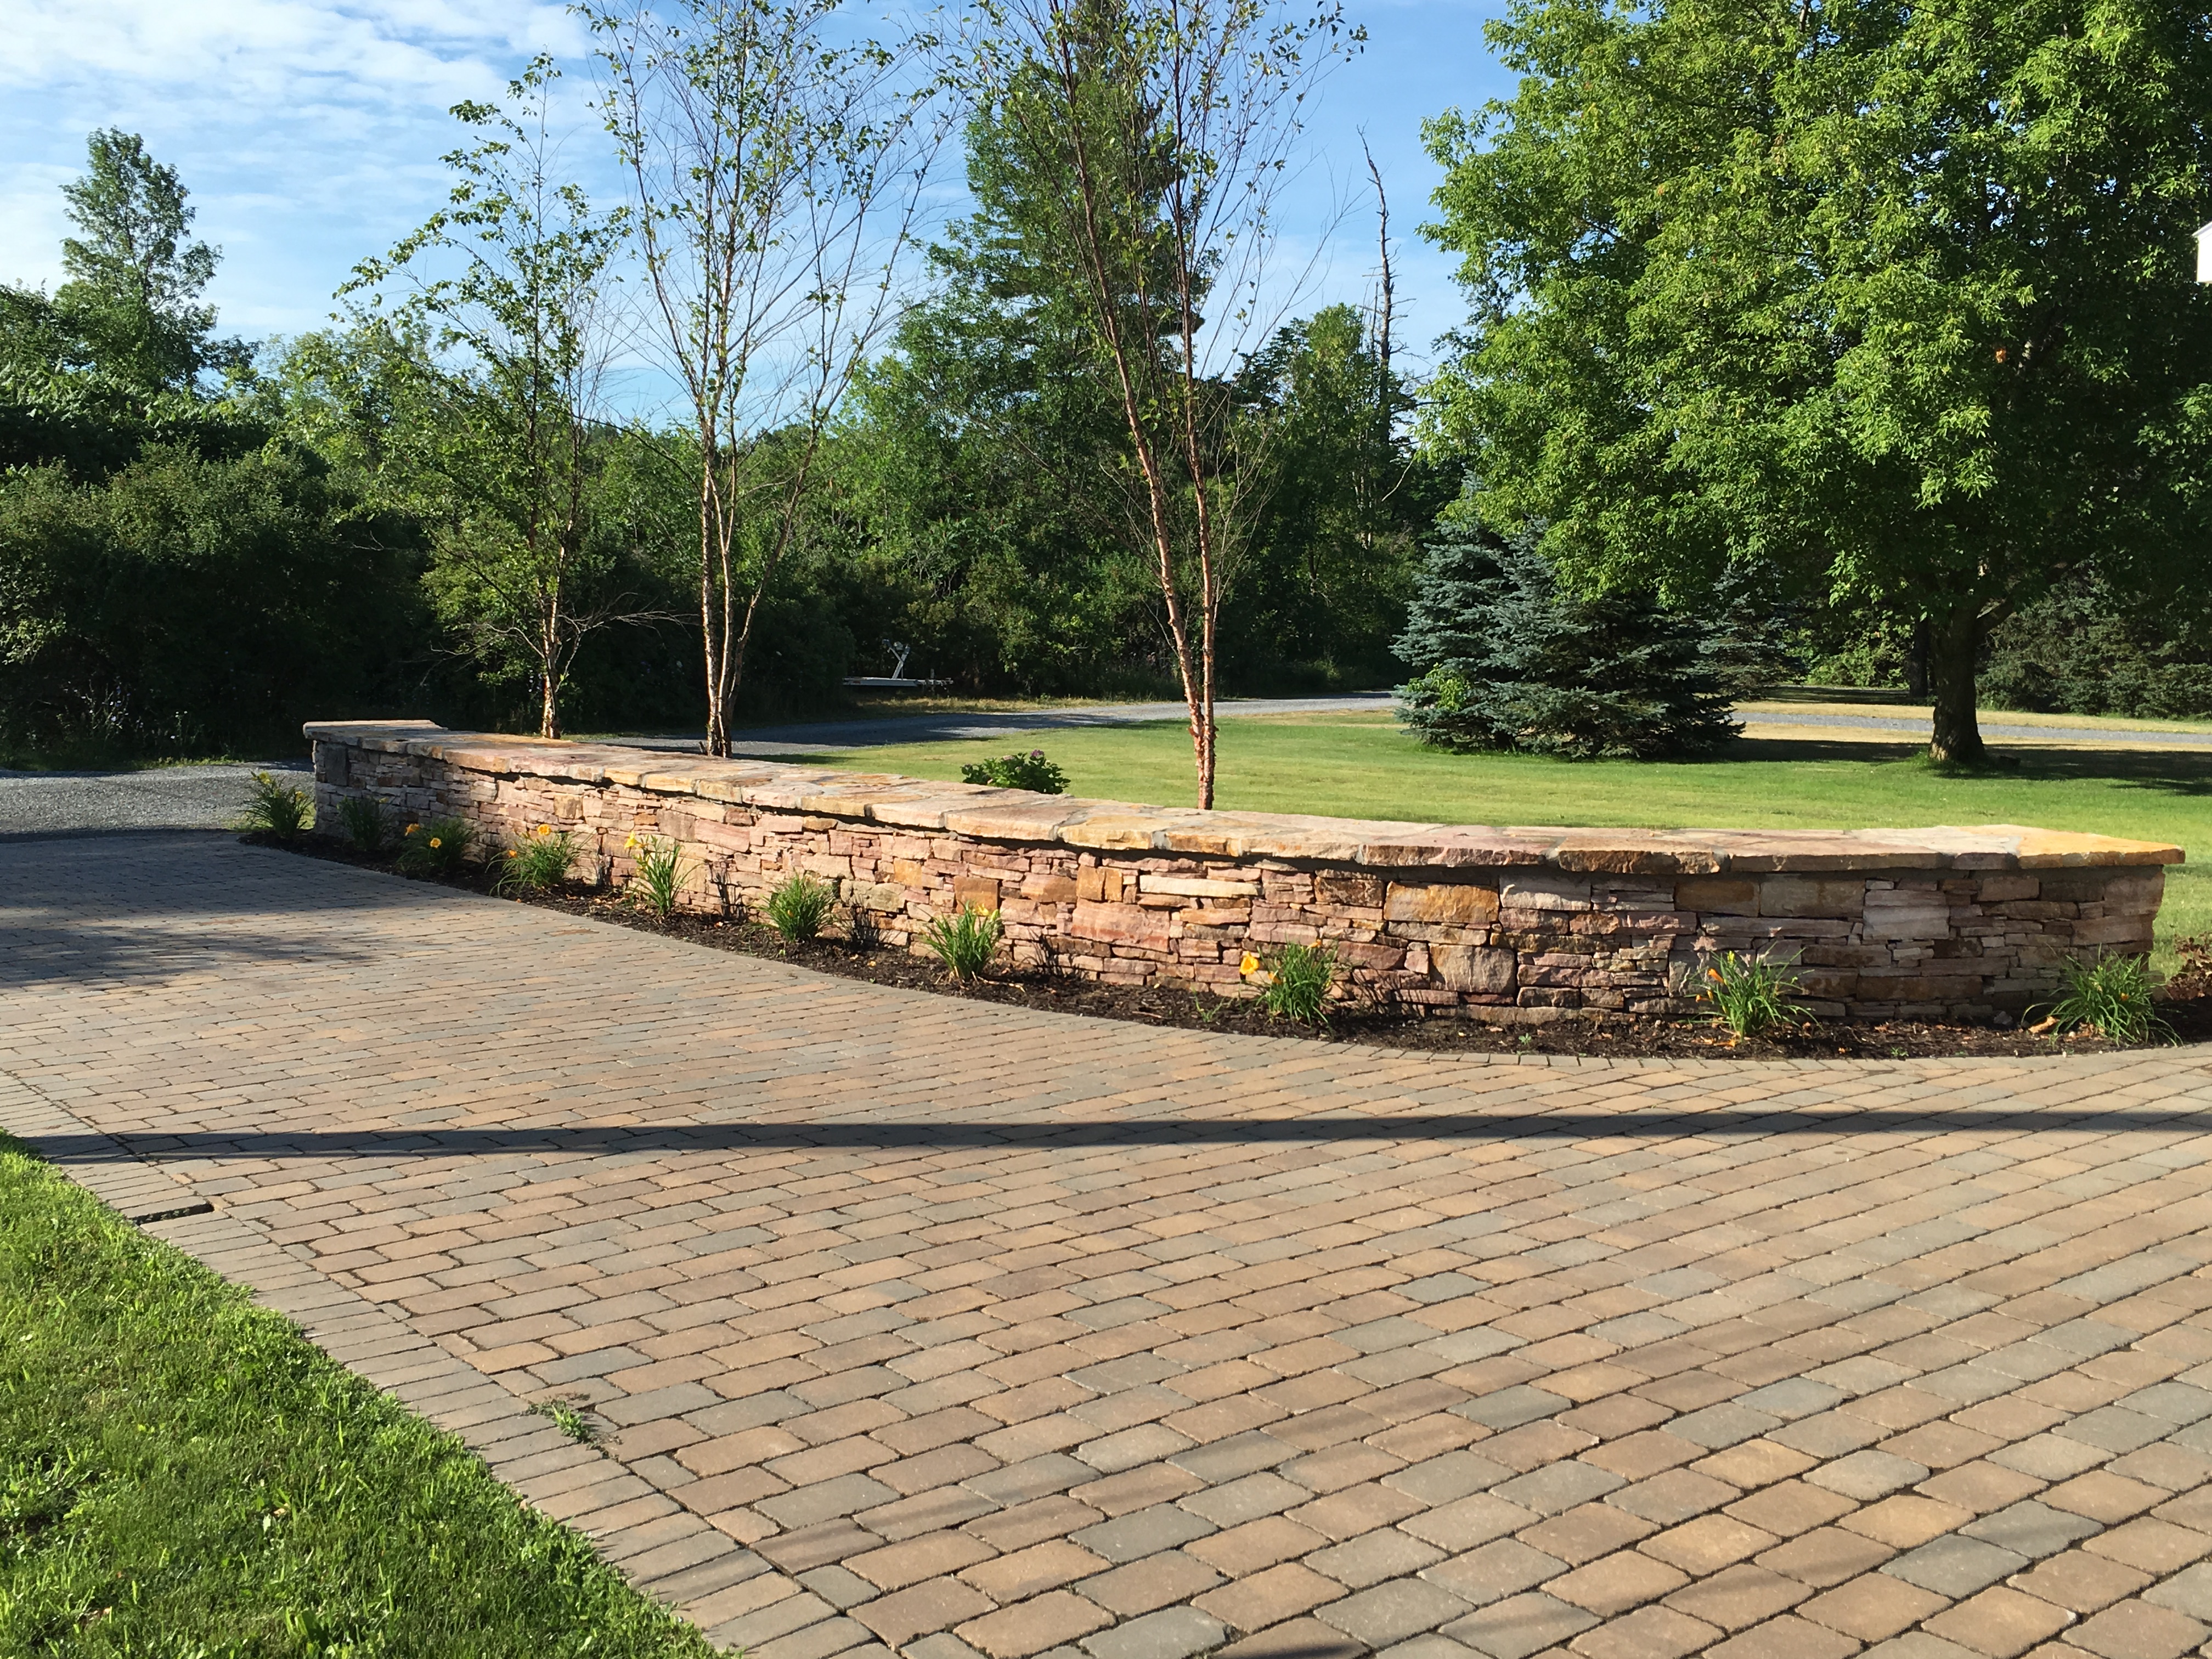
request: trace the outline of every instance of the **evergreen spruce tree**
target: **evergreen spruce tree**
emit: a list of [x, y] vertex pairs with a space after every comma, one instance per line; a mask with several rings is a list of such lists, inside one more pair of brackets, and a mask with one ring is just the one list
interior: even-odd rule
[[1474, 525], [1448, 520], [1432, 534], [1396, 653], [1418, 677], [1400, 689], [1401, 719], [1426, 743], [1456, 750], [1500, 750], [1582, 757], [1659, 758], [1711, 752], [1735, 735], [1717, 647], [1696, 620], [1659, 605], [1649, 594], [1620, 590], [1586, 599], [1563, 592], [1531, 536], [1503, 542]]

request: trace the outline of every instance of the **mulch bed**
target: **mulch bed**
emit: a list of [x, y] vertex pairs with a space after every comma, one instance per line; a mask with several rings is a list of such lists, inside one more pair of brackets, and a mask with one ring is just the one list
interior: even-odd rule
[[[1165, 1026], [1307, 1041], [1459, 1053], [1592, 1056], [1610, 1058], [1903, 1059], [1929, 1057], [2018, 1057], [2117, 1052], [2123, 1047], [2085, 1032], [2039, 1036], [2025, 1030], [1917, 1022], [1806, 1023], [1782, 1035], [1736, 1043], [1710, 1021], [1592, 1014], [1533, 1027], [1488, 1025], [1474, 1019], [1391, 1009], [1335, 1008], [1326, 1026], [1308, 1027], [1270, 1017], [1257, 999], [1222, 999], [1182, 991], [1109, 986], [1039, 972], [1003, 972], [961, 986], [934, 961], [892, 947], [869, 949], [839, 938], [788, 945], [766, 923], [680, 914], [662, 921], [617, 896], [572, 884], [513, 901], [828, 974], [965, 999]], [[2161, 1009], [2180, 1042], [2212, 1042], [2212, 980], [2193, 974], [2175, 981]], [[258, 833], [240, 836], [246, 842], [397, 874], [395, 862], [320, 838], [288, 842]], [[481, 895], [487, 881], [473, 872], [465, 878], [412, 878]]]

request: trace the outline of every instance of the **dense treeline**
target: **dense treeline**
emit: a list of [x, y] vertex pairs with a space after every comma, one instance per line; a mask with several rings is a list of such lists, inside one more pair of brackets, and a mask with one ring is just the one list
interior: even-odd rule
[[[1393, 351], [1387, 227], [1373, 301], [1258, 320], [1280, 158], [1314, 72], [1349, 39], [1334, 11], [1295, 26], [1264, 7], [1139, 0], [1008, 0], [954, 68], [932, 67], [922, 41], [855, 50], [824, 30], [834, 9], [673, 0], [670, 11], [593, 12], [602, 114], [635, 189], [599, 205], [555, 169], [553, 64], [533, 61], [501, 105], [462, 104], [447, 204], [350, 280], [330, 329], [253, 346], [220, 336], [184, 185], [126, 133], [94, 133], [54, 292], [0, 286], [0, 752], [205, 752], [286, 742], [306, 715], [402, 714], [527, 730], [700, 729], [836, 705], [847, 676], [903, 672], [980, 695], [1181, 694], [1190, 708], [1200, 801], [1210, 800], [1214, 696], [1405, 684], [1408, 724], [1432, 743], [1590, 756], [1707, 752], [1728, 742], [1727, 700], [1778, 679], [1900, 687], [1936, 702], [1939, 758], [1978, 757], [1974, 702], [2153, 717], [2212, 714], [2212, 604], [2202, 577], [2212, 449], [2212, 297], [2188, 281], [2191, 229], [2212, 208], [2212, 35], [2199, 16], [2124, 3], [2085, 32], [2075, 3], [1974, 3], [1949, 21], [1863, 0], [1724, 9], [1519, 0], [1490, 33], [1520, 92], [1425, 129], [1446, 175], [1430, 236], [1460, 255], [1472, 313], [1440, 372], [1418, 385]], [[647, 416], [607, 397], [616, 360], [659, 333], [668, 404]], [[924, 237], [916, 213], [940, 143], [965, 173], [969, 211]]]

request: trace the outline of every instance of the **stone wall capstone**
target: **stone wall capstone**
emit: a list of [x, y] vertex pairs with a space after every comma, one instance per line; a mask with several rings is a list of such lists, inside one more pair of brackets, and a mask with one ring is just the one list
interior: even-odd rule
[[1016, 965], [1111, 983], [1252, 994], [1243, 961], [1292, 943], [1327, 943], [1340, 962], [1340, 997], [1520, 1024], [1609, 1012], [1686, 1012], [1708, 958], [1721, 951], [1770, 954], [1796, 963], [1808, 1006], [1827, 1018], [1990, 1019], [2049, 997], [2066, 959], [2146, 951], [2175, 847], [2007, 825], [1840, 832], [1486, 828], [1173, 809], [747, 760], [444, 730], [427, 721], [313, 723], [318, 824], [335, 834], [343, 797], [372, 795], [414, 822], [458, 815], [496, 844], [551, 826], [578, 836], [580, 874], [604, 885], [628, 880], [633, 836], [673, 839], [691, 865], [686, 908], [729, 916], [757, 911], [776, 884], [803, 871], [835, 884], [850, 929], [890, 948], [918, 951], [927, 922], [963, 906], [1000, 911]]

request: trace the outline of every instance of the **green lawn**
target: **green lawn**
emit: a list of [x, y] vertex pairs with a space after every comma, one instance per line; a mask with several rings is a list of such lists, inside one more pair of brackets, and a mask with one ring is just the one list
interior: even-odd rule
[[[2192, 865], [2172, 871], [2159, 933], [2165, 957], [2173, 937], [2212, 932], [2212, 752], [1996, 748], [2018, 764], [1969, 776], [1935, 771], [1910, 744], [1741, 739], [1724, 759], [1695, 763], [1581, 763], [1504, 755], [1455, 756], [1425, 747], [1405, 735], [1386, 714], [1273, 716], [1223, 723], [1218, 806], [1435, 823], [1755, 828], [1863, 828], [2012, 823], [2172, 842], [2187, 848]], [[1056, 730], [1025, 738], [1068, 770], [1073, 793], [1170, 805], [1192, 799], [1188, 736], [1179, 724]], [[1012, 738], [869, 749], [823, 755], [825, 763], [954, 780], [962, 763], [1015, 747]]]
[[351, 1375], [179, 1250], [143, 1235], [0, 1135], [0, 1653], [205, 1659], [489, 1659], [707, 1655], [704, 1639], [633, 1590], [575, 1533], [525, 1510], [465, 1449]]

